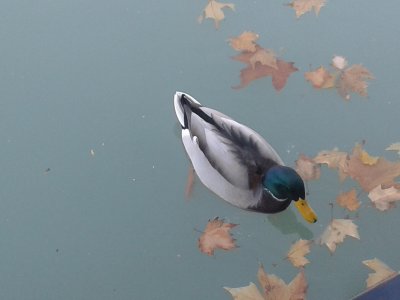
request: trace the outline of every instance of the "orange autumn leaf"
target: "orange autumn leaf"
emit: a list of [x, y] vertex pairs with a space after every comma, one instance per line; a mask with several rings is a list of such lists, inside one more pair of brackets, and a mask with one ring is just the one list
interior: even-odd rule
[[341, 206], [349, 210], [350, 211], [355, 211], [359, 208], [361, 204], [357, 197], [356, 190], [354, 189], [350, 190], [350, 191], [342, 193], [336, 198], [336, 202]]
[[396, 201], [400, 201], [400, 189], [398, 189], [394, 187], [393, 186], [385, 189], [383, 189], [381, 185], [379, 185], [373, 189], [369, 192], [368, 196], [376, 208], [381, 211], [385, 211], [389, 209], [394, 207]]
[[244, 31], [241, 35], [240, 35], [236, 37], [230, 38], [229, 41], [232, 48], [237, 51], [243, 51], [256, 52], [256, 49], [257, 50], [255, 41], [259, 38], [259, 35], [253, 32]]
[[296, 17], [298, 18], [304, 14], [312, 10], [314, 10], [315, 14], [318, 16], [319, 13], [321, 8], [325, 5], [325, 0], [295, 0], [288, 4], [288, 5], [294, 9], [295, 11]]
[[259, 268], [257, 276], [262, 292], [260, 292], [256, 285], [251, 282], [248, 286], [237, 288], [224, 287], [224, 289], [228, 291], [235, 300], [299, 300], [306, 299], [306, 295], [308, 286], [304, 273], [304, 271], [300, 271], [292, 281], [288, 285], [280, 278], [273, 274], [267, 274], [264, 270], [262, 264]]
[[234, 4], [230, 3], [222, 3], [215, 0], [208, 0], [208, 3], [204, 9], [202, 14], [200, 15], [198, 19], [199, 23], [200, 23], [205, 19], [209, 18], [214, 20], [215, 26], [217, 30], [219, 27], [219, 22], [223, 20], [225, 16], [223, 9], [225, 8], [229, 8], [232, 10], [236, 9], [235, 8]]
[[360, 184], [364, 191], [369, 192], [376, 187], [380, 185], [384, 185], [385, 187], [389, 187], [395, 185], [395, 180], [400, 174], [400, 162], [391, 162], [382, 157], [378, 158], [377, 162], [371, 165], [366, 163], [362, 160], [366, 153], [363, 149], [361, 144], [357, 144], [354, 148], [351, 154], [347, 163], [347, 168], [346, 172], [355, 180]]
[[335, 87], [335, 83], [336, 77], [332, 74], [327, 71], [323, 66], [322, 66], [317, 69], [313, 71], [307, 72], [304, 75], [307, 81], [308, 81], [312, 84], [314, 88], [320, 89], [324, 89], [331, 88]]
[[[272, 83], [275, 89], [275, 90], [279, 91], [283, 89], [286, 83], [289, 76], [294, 72], [298, 71], [297, 67], [293, 67], [294, 63], [281, 60], [277, 58], [277, 69], [269, 66], [260, 64], [256, 64], [254, 68], [250, 65], [245, 68], [241, 70], [240, 79], [241, 77], [241, 83], [233, 88], [237, 89], [246, 87], [248, 85], [253, 81], [261, 78], [271, 76], [272, 78]], [[233, 58], [239, 60], [243, 59], [242, 56], [239, 59]]]
[[238, 224], [225, 223], [217, 217], [214, 219], [209, 221], [207, 224], [203, 234], [200, 237], [198, 241], [198, 246], [201, 252], [211, 256], [214, 254], [215, 249], [231, 250], [236, 248], [235, 241], [230, 234], [230, 230]]
[[296, 171], [302, 178], [302, 179], [306, 181], [315, 179], [319, 179], [321, 174], [320, 170], [320, 166], [312, 159], [302, 154], [300, 154], [298, 159], [296, 161]]
[[317, 163], [321, 164], [325, 164], [330, 168], [339, 170], [338, 171], [340, 180], [343, 181], [347, 176], [347, 166], [348, 154], [345, 152], [340, 151], [336, 148], [332, 150], [325, 150], [318, 153], [316, 157], [312, 159]]
[[309, 260], [304, 256], [310, 252], [310, 245], [312, 241], [300, 239], [295, 243], [292, 245], [287, 255], [287, 257], [292, 264], [296, 267], [302, 267], [309, 263]]
[[346, 219], [333, 219], [324, 232], [321, 236], [319, 241], [321, 245], [325, 244], [331, 253], [335, 252], [336, 248], [338, 244], [343, 243], [345, 237], [348, 236], [352, 237], [356, 239], [360, 239], [360, 237], [357, 229], [357, 225], [354, 224], [352, 220]]
[[366, 281], [367, 288], [370, 288], [375, 286], [382, 282], [391, 278], [397, 275], [399, 273], [393, 270], [380, 260], [376, 258], [372, 259], [363, 261], [363, 264], [370, 268], [372, 270], [376, 272], [374, 273], [370, 273]]
[[350, 93], [357, 93], [362, 96], [367, 96], [367, 90], [368, 84], [366, 81], [374, 78], [371, 72], [361, 65], [353, 65], [346, 69], [342, 72], [338, 79], [337, 88], [340, 96], [346, 100], [350, 100]]

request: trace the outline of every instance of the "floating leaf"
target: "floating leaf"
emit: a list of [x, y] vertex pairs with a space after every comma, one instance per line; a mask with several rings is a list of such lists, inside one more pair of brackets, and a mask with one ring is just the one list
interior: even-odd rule
[[302, 267], [309, 263], [309, 260], [304, 256], [310, 252], [310, 247], [311, 241], [309, 240], [305, 240], [301, 239], [292, 245], [287, 255], [287, 257], [292, 264], [296, 267]]
[[214, 20], [215, 26], [217, 30], [219, 27], [219, 22], [223, 20], [225, 16], [223, 9], [225, 8], [229, 8], [232, 10], [236, 9], [235, 8], [234, 4], [230, 3], [224, 3], [218, 2], [215, 0], [208, 0], [208, 4], [207, 5], [204, 9], [202, 14], [199, 16], [198, 20], [200, 23], [205, 19], [209, 18]]
[[357, 190], [353, 189], [348, 192], [342, 193], [337, 197], [336, 202], [341, 206], [349, 210], [350, 211], [355, 211], [359, 208], [361, 204], [357, 197], [356, 191]]
[[278, 70], [277, 61], [276, 57], [273, 51], [269, 49], [260, 48], [250, 57], [249, 62], [253, 69], [255, 68], [256, 64], [256, 63], [260, 63], [261, 65], [268, 66], [277, 70]]
[[370, 288], [375, 286], [379, 283], [388, 279], [398, 274], [398, 272], [396, 272], [389, 267], [384, 263], [375, 257], [374, 259], [364, 260], [363, 263], [365, 265], [374, 271], [376, 272], [374, 273], [370, 273], [368, 276], [367, 281], [366, 279], [367, 288]]
[[253, 32], [250, 32], [246, 31], [237, 37], [231, 38], [230, 37], [229, 41], [232, 48], [237, 51], [243, 51], [256, 52], [256, 49], [257, 50], [255, 41], [259, 38], [259, 35]]
[[378, 210], [383, 211], [387, 210], [395, 206], [395, 202], [400, 200], [400, 190], [392, 186], [383, 190], [381, 185], [379, 185], [373, 189], [369, 192], [368, 196]]
[[321, 89], [331, 88], [335, 87], [335, 82], [336, 78], [334, 74], [329, 73], [323, 66], [322, 66], [317, 69], [313, 71], [307, 72], [304, 75], [307, 81], [308, 81], [312, 84], [314, 88]]
[[320, 244], [326, 244], [326, 245], [332, 254], [336, 249], [337, 245], [343, 242], [345, 237], [348, 236], [352, 237], [356, 239], [360, 239], [359, 234], [357, 229], [357, 225], [354, 224], [352, 220], [346, 219], [333, 219], [332, 221], [325, 230], [320, 239]]
[[353, 65], [343, 71], [338, 80], [338, 91], [340, 96], [346, 100], [350, 100], [350, 93], [354, 92], [362, 96], [367, 96], [367, 89], [368, 85], [366, 80], [370, 80], [374, 78], [371, 72], [361, 65]]
[[255, 284], [251, 282], [248, 286], [236, 288], [223, 287], [226, 290], [232, 295], [233, 299], [238, 300], [265, 300]]
[[296, 172], [301, 176], [303, 180], [307, 181], [308, 180], [319, 179], [321, 173], [320, 170], [320, 166], [312, 159], [302, 154], [300, 154], [298, 159], [296, 161]]
[[199, 237], [198, 245], [201, 252], [211, 256], [214, 254], [214, 250], [217, 249], [230, 250], [236, 248], [235, 241], [230, 234], [230, 230], [238, 224], [225, 223], [217, 217], [214, 219], [209, 221], [207, 224], [203, 234]]
[[317, 163], [322, 164], [326, 164], [330, 168], [337, 169], [339, 173], [340, 180], [343, 181], [347, 176], [347, 171], [348, 165], [347, 167], [348, 154], [345, 152], [339, 151], [336, 147], [335, 149], [327, 151], [327, 150], [322, 151], [317, 154], [317, 155], [313, 160]]
[[314, 10], [315, 14], [318, 16], [319, 13], [321, 8], [325, 5], [325, 0], [295, 0], [288, 4], [288, 5], [294, 9], [296, 14], [297, 19], [298, 18], [304, 14], [312, 10]]

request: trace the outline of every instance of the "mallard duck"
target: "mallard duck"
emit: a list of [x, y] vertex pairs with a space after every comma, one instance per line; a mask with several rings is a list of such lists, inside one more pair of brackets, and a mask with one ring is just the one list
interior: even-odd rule
[[286, 209], [293, 201], [305, 220], [311, 223], [317, 222], [317, 216], [306, 201], [304, 183], [302, 179], [294, 169], [287, 167], [272, 146], [257, 133], [248, 127], [217, 111], [203, 106], [191, 96], [182, 92], [176, 92], [174, 96], [174, 105], [176, 114], [182, 129], [182, 141], [195, 171], [202, 183], [209, 189], [224, 200], [237, 207], [248, 210], [266, 213], [277, 213]]

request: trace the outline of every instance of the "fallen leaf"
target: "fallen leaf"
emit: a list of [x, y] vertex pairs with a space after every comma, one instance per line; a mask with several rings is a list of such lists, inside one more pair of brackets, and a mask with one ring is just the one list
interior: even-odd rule
[[255, 41], [259, 38], [259, 35], [253, 32], [250, 32], [246, 31], [237, 37], [231, 38], [230, 37], [229, 41], [232, 48], [237, 51], [243, 51], [256, 52], [256, 49], [257, 50]]
[[346, 219], [333, 219], [331, 223], [328, 226], [323, 233], [320, 238], [320, 245], [325, 244], [328, 248], [331, 253], [335, 252], [337, 245], [343, 242], [345, 237], [348, 236], [352, 237], [356, 239], [360, 239], [359, 234], [357, 229], [357, 225], [354, 224], [352, 220]]
[[373, 189], [369, 192], [368, 196], [376, 208], [381, 211], [384, 211], [394, 207], [396, 201], [400, 201], [400, 190], [392, 186], [383, 190], [381, 185], [379, 185]]
[[395, 185], [396, 182], [394, 181], [396, 177], [400, 176], [400, 162], [391, 162], [382, 157], [379, 158], [376, 163], [372, 165], [366, 164], [362, 161], [363, 156], [365, 156], [363, 148], [361, 144], [356, 144], [351, 154], [347, 163], [347, 168], [346, 172], [349, 175], [360, 184], [364, 191], [369, 192], [376, 187], [382, 184], [383, 186], [388, 187]]
[[368, 85], [366, 80], [370, 80], [374, 78], [371, 72], [361, 65], [353, 65], [343, 71], [339, 77], [337, 85], [339, 95], [346, 100], [350, 100], [350, 93], [354, 92], [362, 96], [367, 96], [367, 89]]
[[[245, 68], [241, 70], [240, 79], [241, 77], [241, 83], [237, 86], [232, 87], [236, 89], [247, 87], [252, 81], [265, 77], [272, 76], [272, 83], [275, 89], [275, 90], [279, 91], [283, 89], [286, 83], [289, 76], [294, 72], [299, 70], [295, 67], [294, 67], [292, 62], [288, 62], [278, 59], [277, 60], [277, 69], [265, 65], [259, 64], [255, 64], [254, 68], [250, 65]], [[240, 59], [236, 59], [241, 61], [242, 57]]]
[[356, 190], [354, 189], [350, 190], [350, 191], [342, 193], [337, 197], [336, 202], [341, 206], [349, 210], [350, 211], [355, 211], [360, 207], [361, 203], [358, 199], [357, 196]]
[[336, 75], [330, 73], [322, 66], [317, 69], [313, 71], [307, 72], [304, 75], [307, 81], [308, 81], [312, 84], [314, 88], [320, 89], [324, 89], [336, 87], [335, 86]]
[[360, 154], [360, 158], [361, 162], [365, 164], [366, 165], [370, 165], [370, 166], [374, 165], [378, 162], [379, 158], [380, 157], [372, 156], [369, 154], [364, 150], [362, 150]]
[[312, 159], [317, 163], [321, 164], [325, 164], [330, 168], [339, 170], [338, 171], [340, 180], [343, 181], [347, 176], [347, 172], [348, 164], [347, 166], [348, 154], [345, 152], [340, 151], [336, 148], [332, 150], [325, 150], [318, 153], [316, 157]]
[[277, 61], [277, 59], [273, 51], [269, 49], [260, 48], [250, 57], [249, 62], [253, 69], [254, 69], [257, 62], [261, 64], [262, 65], [271, 67], [277, 70], [278, 70]]
[[235, 7], [234, 4], [230, 3], [224, 3], [218, 2], [215, 0], [208, 0], [208, 4], [207, 5], [204, 9], [202, 14], [199, 16], [198, 20], [200, 23], [205, 19], [209, 18], [214, 20], [215, 26], [217, 30], [219, 27], [219, 22], [223, 20], [225, 16], [223, 9], [225, 8], [229, 8], [234, 11]]
[[347, 67], [348, 63], [346, 59], [344, 57], [340, 56], [334, 56], [332, 60], [332, 66], [339, 70], [342, 70]]
[[273, 300], [278, 299], [280, 300], [305, 299], [307, 291], [308, 285], [303, 270], [301, 270], [291, 282], [287, 284], [280, 278], [273, 274], [270, 275], [265, 272], [263, 266], [260, 266], [258, 272], [258, 279], [261, 286], [263, 290], [265, 300]]
[[310, 246], [312, 241], [300, 239], [297, 242], [292, 245], [287, 255], [287, 257], [292, 264], [296, 267], [302, 267], [309, 263], [309, 260], [304, 256], [310, 252]]
[[321, 174], [320, 170], [320, 166], [312, 159], [302, 154], [300, 154], [298, 159], [296, 161], [296, 171], [302, 178], [302, 179], [306, 181], [315, 179], [319, 179]]
[[391, 151], [395, 151], [399, 154], [397, 155], [400, 155], [400, 142], [396, 142], [398, 143], [394, 143], [390, 145], [390, 146], [385, 149], [386, 150]]
[[209, 221], [207, 224], [203, 234], [200, 237], [198, 241], [198, 245], [201, 252], [211, 256], [214, 254], [214, 250], [217, 249], [230, 250], [236, 248], [235, 241], [230, 234], [230, 230], [238, 224], [225, 223], [217, 217], [214, 219]]
[[295, 11], [296, 17], [298, 18], [304, 14], [312, 10], [314, 10], [315, 14], [318, 16], [319, 13], [321, 8], [325, 5], [325, 0], [295, 0], [288, 4], [288, 5], [294, 9]]
[[224, 287], [225, 291], [226, 290], [232, 295], [233, 299], [240, 300], [264, 300], [264, 298], [254, 283], [250, 282], [251, 283], [247, 286], [243, 287], [235, 288]]
[[374, 273], [370, 273], [368, 276], [367, 281], [366, 279], [367, 288], [370, 288], [375, 286], [379, 283], [383, 281], [387, 280], [394, 276], [398, 274], [399, 273], [393, 270], [380, 260], [376, 258], [372, 259], [363, 261], [363, 264], [370, 268], [372, 270], [376, 272]]

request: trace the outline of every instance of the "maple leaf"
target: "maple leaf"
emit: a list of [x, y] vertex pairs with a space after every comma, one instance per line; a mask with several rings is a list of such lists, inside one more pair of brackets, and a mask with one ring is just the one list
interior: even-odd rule
[[369, 192], [368, 196], [376, 208], [381, 211], [384, 211], [394, 207], [396, 201], [400, 201], [400, 190], [392, 186], [383, 190], [381, 185], [379, 185], [373, 189]]
[[357, 93], [362, 96], [367, 96], [367, 89], [368, 85], [366, 81], [374, 78], [371, 72], [361, 65], [353, 65], [343, 71], [339, 77], [337, 85], [338, 92], [340, 96], [346, 100], [350, 100], [350, 93], [353, 92]]
[[293, 280], [288, 284], [287, 284], [280, 278], [273, 274], [270, 275], [265, 272], [263, 266], [261, 265], [258, 271], [258, 278], [259, 282], [263, 289], [265, 299], [268, 300], [278, 299], [282, 300], [301, 299], [305, 299], [308, 286], [303, 270], [299, 272]]
[[375, 286], [381, 282], [389, 279], [397, 275], [399, 273], [393, 270], [380, 260], [376, 258], [368, 260], [364, 260], [363, 263], [365, 265], [374, 271], [376, 272], [374, 273], [370, 273], [368, 276], [367, 281], [366, 279], [367, 288], [370, 288]]
[[319, 179], [321, 174], [320, 170], [320, 166], [312, 159], [302, 154], [300, 154], [298, 159], [296, 161], [296, 172], [301, 176], [303, 180], [307, 181], [308, 180]]
[[315, 14], [318, 16], [319, 13], [321, 8], [325, 5], [325, 0], [295, 0], [288, 4], [288, 5], [294, 9], [295, 11], [296, 17], [298, 18], [304, 14], [314, 9]]
[[292, 264], [296, 267], [302, 267], [309, 263], [309, 261], [307, 258], [303, 257], [310, 252], [310, 245], [312, 241], [300, 239], [297, 242], [292, 245], [287, 255], [287, 257]]
[[255, 284], [251, 282], [248, 286], [236, 288], [223, 287], [226, 290], [232, 295], [233, 299], [238, 300], [265, 300]]
[[[241, 83], [237, 86], [232, 87], [236, 89], [247, 87], [252, 81], [265, 77], [272, 76], [272, 83], [275, 89], [275, 90], [279, 91], [283, 89], [286, 84], [288, 77], [294, 72], [299, 70], [295, 67], [294, 67], [292, 62], [288, 62], [278, 59], [277, 60], [277, 69], [270, 66], [260, 64], [256, 64], [253, 69], [251, 65], [241, 70], [240, 79], [241, 77]], [[233, 58], [240, 61], [244, 58], [241, 55], [240, 58]]]
[[308, 81], [312, 84], [314, 88], [320, 89], [324, 89], [336, 87], [335, 86], [336, 75], [330, 73], [322, 66], [317, 69], [313, 71], [307, 72], [304, 75], [307, 81]]
[[208, 0], [208, 3], [204, 9], [202, 14], [200, 15], [198, 19], [199, 23], [200, 23], [205, 19], [207, 18], [214, 19], [214, 21], [216, 29], [220, 28], [219, 27], [219, 22], [223, 20], [225, 16], [223, 9], [225, 8], [229, 8], [234, 11], [235, 7], [234, 4], [230, 3], [224, 3], [218, 2], [215, 0]]
[[255, 284], [251, 282], [248, 286], [237, 288], [224, 287], [232, 296], [236, 300], [298, 300], [305, 299], [308, 286], [304, 273], [304, 271], [300, 271], [292, 281], [288, 285], [280, 278], [273, 274], [270, 275], [265, 272], [263, 266], [260, 265], [257, 276], [258, 276], [259, 283], [262, 288], [262, 294]]
[[253, 32], [250, 32], [246, 31], [237, 37], [230, 38], [229, 41], [232, 48], [237, 51], [243, 51], [256, 52], [257, 48], [257, 44], [255, 42], [259, 37], [259, 35]]
[[320, 245], [325, 244], [328, 248], [331, 253], [335, 252], [337, 245], [343, 242], [346, 236], [350, 236], [356, 239], [360, 239], [359, 234], [357, 229], [357, 225], [354, 224], [352, 220], [346, 219], [333, 219], [331, 223], [328, 226], [323, 233], [320, 238]]
[[363, 149], [361, 144], [356, 144], [347, 162], [347, 168], [346, 172], [355, 180], [360, 184], [364, 191], [369, 192], [374, 188], [381, 184], [388, 187], [395, 185], [394, 179], [400, 175], [400, 162], [391, 162], [387, 160], [382, 157], [378, 158], [376, 163], [372, 164], [366, 164], [363, 160], [363, 155], [364, 157], [366, 152]]
[[217, 217], [214, 219], [209, 221], [207, 224], [203, 234], [200, 237], [198, 241], [198, 245], [201, 252], [211, 256], [214, 254], [214, 250], [217, 249], [230, 250], [236, 248], [235, 241], [230, 234], [230, 230], [238, 224], [225, 223]]
[[398, 143], [394, 143], [387, 147], [385, 150], [390, 151], [396, 151], [400, 156], [400, 142], [396, 142]]
[[277, 59], [273, 51], [269, 49], [260, 48], [250, 57], [249, 62], [253, 69], [254, 69], [257, 62], [261, 64], [262, 65], [271, 67], [277, 70], [278, 70], [277, 61]]
[[347, 176], [347, 172], [348, 164], [347, 166], [348, 154], [345, 152], [340, 151], [336, 148], [332, 150], [325, 150], [318, 153], [316, 157], [313, 158], [313, 161], [320, 164], [325, 164], [330, 168], [337, 169], [338, 171], [340, 180], [343, 181]]
[[350, 211], [355, 211], [359, 208], [361, 204], [359, 200], [357, 198], [356, 190], [354, 189], [350, 190], [350, 191], [342, 193], [337, 197], [336, 201], [340, 206], [344, 207]]

